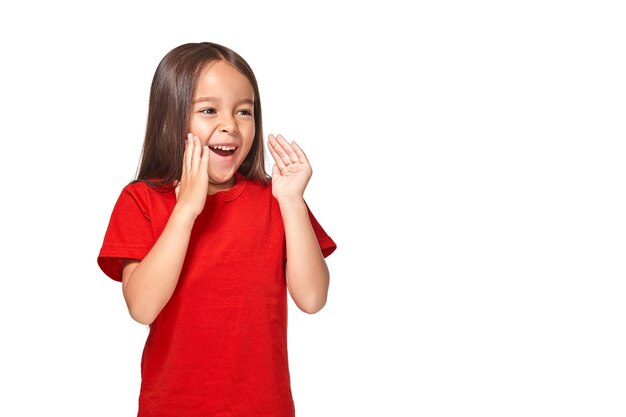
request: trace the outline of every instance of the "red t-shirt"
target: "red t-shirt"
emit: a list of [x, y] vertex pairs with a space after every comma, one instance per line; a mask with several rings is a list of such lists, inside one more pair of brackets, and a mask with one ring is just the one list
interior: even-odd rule
[[[271, 185], [265, 186], [249, 180], [237, 172], [235, 185], [229, 190], [207, 196], [203, 212], [196, 219], [177, 286], [172, 296], [150, 327], [141, 362], [141, 385], [138, 417], [254, 416], [291, 417], [295, 415], [290, 383], [287, 348], [287, 293], [283, 262], [286, 258], [285, 233], [279, 206], [271, 191]], [[114, 207], [97, 261], [103, 272], [111, 278], [121, 282], [121, 258], [143, 259], [162, 232], [176, 203], [176, 197], [173, 188], [161, 194], [141, 181], [124, 187]], [[309, 217], [324, 257], [330, 255], [336, 248], [334, 241], [328, 236], [309, 210]]]

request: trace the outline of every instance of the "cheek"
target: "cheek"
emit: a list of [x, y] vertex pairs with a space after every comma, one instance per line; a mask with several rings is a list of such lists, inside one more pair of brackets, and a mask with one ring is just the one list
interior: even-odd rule
[[242, 159], [245, 159], [249, 154], [254, 146], [254, 137], [252, 134], [245, 142], [244, 149], [245, 147], [245, 152], [242, 153]]
[[255, 132], [255, 126], [254, 124], [248, 128], [246, 132], [246, 137], [250, 144], [251, 144], [254, 142]]
[[252, 149], [252, 148], [254, 145], [254, 131], [249, 137], [248, 141], [247, 142], [247, 146], [248, 150]]
[[197, 117], [192, 116], [189, 123], [188, 127], [188, 131], [199, 137], [205, 143], [208, 139], [208, 137], [214, 129], [214, 125], [205, 119], [204, 121], [201, 117]]

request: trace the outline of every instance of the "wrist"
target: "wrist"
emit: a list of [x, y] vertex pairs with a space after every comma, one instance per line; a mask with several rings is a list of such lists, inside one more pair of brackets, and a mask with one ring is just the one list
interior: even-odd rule
[[198, 215], [191, 210], [179, 204], [176, 204], [171, 214], [171, 216], [181, 220], [181, 221], [194, 223]]
[[280, 207], [287, 207], [300, 206], [300, 205], [304, 206], [305, 204], [303, 197], [299, 196], [301, 197], [283, 197], [277, 198]]

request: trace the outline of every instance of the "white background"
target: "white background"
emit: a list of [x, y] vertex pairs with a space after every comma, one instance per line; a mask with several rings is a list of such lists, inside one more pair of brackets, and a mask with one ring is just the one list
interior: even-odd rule
[[137, 170], [145, 126], [150, 83], [158, 62], [170, 49], [187, 42], [213, 41], [234, 49], [248, 61], [257, 75], [263, 104], [265, 133], [280, 133], [303, 146], [315, 171], [304, 196], [318, 219], [339, 247], [327, 260], [332, 275], [328, 305], [315, 316], [300, 312], [290, 299], [289, 340], [292, 387], [298, 416], [624, 416], [626, 412], [625, 194], [626, 16], [618, 1], [447, 1], [415, 2], [348, 3], [192, 2], [49, 2], [0, 5], [2, 169], [3, 191], [0, 230], [2, 248], [0, 416], [135, 416], [140, 384], [140, 359], [148, 329], [129, 317], [120, 286], [100, 272], [96, 260], [115, 199]]

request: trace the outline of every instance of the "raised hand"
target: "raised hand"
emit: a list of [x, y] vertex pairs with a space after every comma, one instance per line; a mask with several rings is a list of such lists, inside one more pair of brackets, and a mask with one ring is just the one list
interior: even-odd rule
[[268, 137], [268, 147], [271, 154], [276, 163], [273, 167], [272, 172], [272, 192], [274, 197], [280, 202], [295, 199], [303, 199], [304, 191], [312, 174], [312, 169], [305, 154], [302, 150], [295, 142], [289, 143], [280, 135], [276, 136], [270, 134]]
[[176, 206], [188, 211], [193, 215], [197, 217], [203, 210], [208, 191], [208, 165], [210, 152], [208, 146], [203, 147], [198, 137], [188, 133], [183, 158], [183, 162], [181, 180], [176, 184], [175, 189], [176, 197], [177, 201]]

